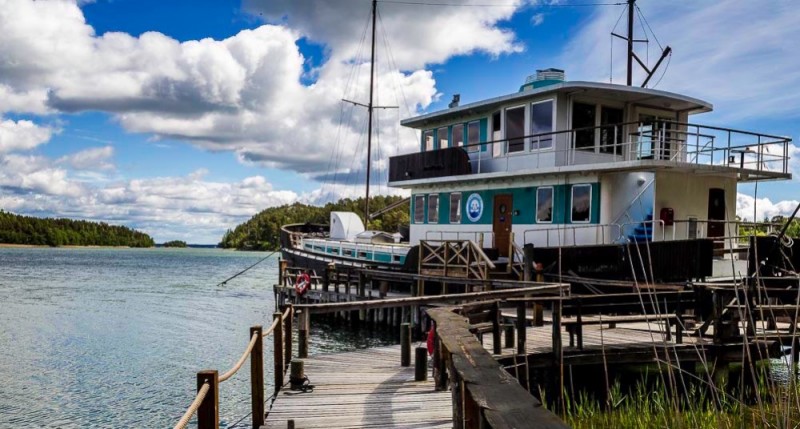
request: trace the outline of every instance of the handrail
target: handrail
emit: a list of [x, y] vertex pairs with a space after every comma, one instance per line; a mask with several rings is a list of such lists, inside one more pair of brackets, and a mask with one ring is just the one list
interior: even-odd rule
[[642, 187], [642, 188], [637, 194], [630, 202], [625, 209], [620, 212], [620, 213], [614, 220], [611, 224], [618, 224], [620, 219], [624, 214], [629, 213], [629, 211], [638, 200], [641, 203], [640, 199], [649, 188], [654, 184], [655, 180], [655, 175], [646, 185]]
[[[229, 370], [225, 373], [219, 376], [219, 382], [223, 382], [227, 380], [235, 374], [242, 366], [255, 345], [258, 338], [258, 334], [253, 334], [248, 345], [243, 354], [234, 366]], [[272, 324], [275, 325], [275, 323]]]
[[184, 429], [187, 425], [193, 415], [194, 415], [210, 389], [210, 385], [208, 383], [204, 383], [199, 391], [198, 391], [194, 400], [190, 405], [187, 410], [178, 422], [174, 427], [174, 429]]
[[[523, 243], [533, 242], [532, 240], [528, 241], [528, 233], [535, 234], [533, 233], [545, 234], [546, 246], [550, 246], [550, 232], [555, 231], [559, 232], [559, 245], [561, 245], [560, 234], [562, 232], [572, 232], [573, 238], [573, 245], [577, 245], [576, 240], [575, 230], [586, 229], [600, 229], [602, 243], [606, 245], [606, 236], [605, 232], [606, 228], [617, 227], [617, 236], [613, 238], [618, 240], [622, 230], [620, 225], [615, 223], [610, 223], [608, 224], [562, 224], [546, 228], [539, 228], [527, 229], [523, 231]], [[610, 230], [609, 237], [612, 237]], [[553, 225], [551, 224], [542, 224], [545, 225]]]

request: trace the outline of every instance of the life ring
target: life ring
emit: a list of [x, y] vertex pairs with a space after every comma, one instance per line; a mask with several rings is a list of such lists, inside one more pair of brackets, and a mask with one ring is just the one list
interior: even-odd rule
[[306, 272], [298, 274], [294, 288], [298, 296], [302, 296], [306, 293], [310, 286], [311, 282], [310, 276]]

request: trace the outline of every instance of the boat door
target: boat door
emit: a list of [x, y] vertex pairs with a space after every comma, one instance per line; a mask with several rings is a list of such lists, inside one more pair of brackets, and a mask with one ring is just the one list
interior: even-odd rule
[[724, 221], [726, 216], [725, 199], [725, 193], [724, 189], [716, 188], [709, 189], [708, 208], [708, 227], [707, 238], [724, 237], [725, 227]]
[[509, 256], [509, 244], [512, 227], [512, 217], [513, 197], [509, 194], [502, 194], [494, 196], [493, 221], [493, 230], [495, 245], [499, 252], [499, 256]]

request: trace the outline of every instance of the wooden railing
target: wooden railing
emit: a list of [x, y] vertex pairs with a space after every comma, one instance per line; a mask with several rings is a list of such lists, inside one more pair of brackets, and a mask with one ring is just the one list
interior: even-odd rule
[[249, 358], [250, 362], [252, 427], [259, 428], [265, 424], [265, 399], [263, 357], [263, 339], [272, 334], [274, 341], [274, 395], [278, 392], [284, 383], [284, 375], [292, 354], [292, 322], [293, 316], [291, 307], [287, 307], [283, 313], [275, 311], [272, 325], [264, 331], [261, 326], [254, 326], [250, 328], [250, 340], [243, 354], [230, 370], [220, 375], [217, 370], [205, 370], [197, 372], [197, 395], [182, 417], [173, 428], [182, 429], [186, 427], [193, 416], [197, 414], [197, 428], [202, 429], [219, 429], [219, 396], [220, 384], [234, 376]]
[[470, 240], [450, 240], [432, 241], [420, 240], [419, 274], [457, 278], [487, 279], [489, 271], [495, 269], [494, 265], [479, 246]]

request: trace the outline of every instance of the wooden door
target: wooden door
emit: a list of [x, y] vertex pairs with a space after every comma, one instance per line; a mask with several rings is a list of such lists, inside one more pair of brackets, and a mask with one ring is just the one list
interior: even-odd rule
[[709, 189], [708, 208], [708, 228], [707, 237], [724, 237], [725, 227], [724, 222], [714, 222], [717, 221], [724, 221], [726, 216], [725, 199], [725, 193], [724, 189], [716, 188]]
[[493, 221], [493, 230], [495, 242], [495, 246], [499, 250], [499, 255], [507, 257], [509, 254], [509, 248], [512, 225], [513, 197], [509, 194], [502, 194], [494, 196]]

